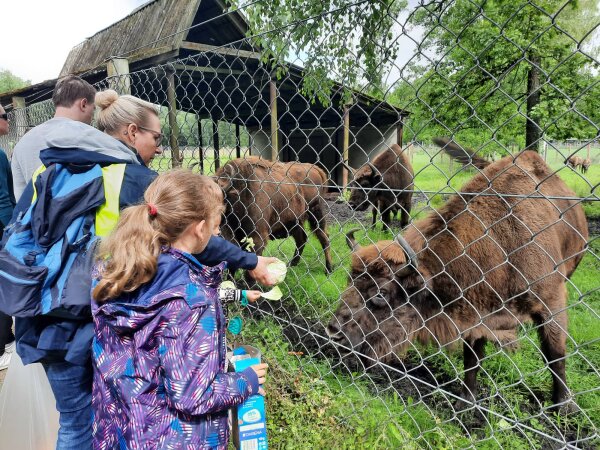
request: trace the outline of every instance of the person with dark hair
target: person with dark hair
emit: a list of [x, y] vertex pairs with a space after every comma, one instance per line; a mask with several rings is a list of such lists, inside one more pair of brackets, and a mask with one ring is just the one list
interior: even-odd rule
[[69, 75], [59, 80], [56, 84], [52, 98], [56, 110], [54, 118], [28, 131], [20, 140], [14, 148], [11, 163], [15, 195], [17, 199], [21, 196], [27, 184], [31, 179], [35, 170], [42, 165], [39, 156], [40, 150], [51, 147], [47, 139], [49, 133], [53, 132], [57, 129], [62, 128], [67, 132], [77, 134], [85, 130], [81, 125], [90, 125], [92, 120], [95, 107], [94, 102], [96, 90], [91, 84], [77, 76]]
[[[0, 151], [0, 238], [2, 237], [5, 226], [9, 223], [15, 204], [11, 171], [7, 156], [1, 148]], [[6, 369], [10, 363], [15, 344], [15, 338], [12, 329], [12, 318], [4, 313], [0, 312], [0, 370]], [[4, 109], [0, 104], [0, 136], [8, 134], [9, 128], [8, 117]]]

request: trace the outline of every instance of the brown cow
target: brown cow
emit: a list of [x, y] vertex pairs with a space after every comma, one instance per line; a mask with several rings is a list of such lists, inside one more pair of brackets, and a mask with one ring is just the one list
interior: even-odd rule
[[303, 225], [306, 219], [319, 240], [325, 254], [327, 274], [331, 272], [330, 241], [326, 231], [325, 210], [323, 195], [327, 182], [327, 177], [323, 170], [312, 164], [294, 163], [275, 163], [254, 157], [229, 161], [216, 172], [217, 181], [225, 193], [226, 205], [224, 225], [222, 229], [223, 236], [240, 244], [244, 238], [253, 238], [255, 254], [261, 255], [269, 240], [292, 236], [296, 243], [297, 249], [291, 263], [292, 267], [298, 263], [307, 240], [307, 235]]
[[[343, 294], [338, 309], [326, 329], [333, 341], [353, 349], [363, 355], [385, 361], [403, 353], [413, 341], [432, 341], [441, 346], [463, 341], [465, 375], [463, 397], [472, 400], [476, 395], [476, 378], [486, 341], [500, 343], [512, 340], [522, 322], [532, 321], [537, 325], [543, 354], [553, 376], [553, 401], [564, 411], [576, 410], [577, 406], [570, 399], [565, 373], [567, 316], [566, 312], [567, 298], [566, 282], [582, 258], [588, 236], [587, 224], [581, 204], [573, 200], [539, 198], [545, 196], [571, 198], [575, 195], [535, 152], [525, 151], [514, 157], [510, 156], [491, 164], [473, 178], [441, 208], [424, 219], [410, 225], [403, 238], [399, 234], [395, 241], [381, 241], [365, 247], [355, 246], [351, 264], [351, 284]], [[534, 194], [538, 198], [523, 198]]]
[[364, 211], [372, 204], [373, 225], [375, 225], [377, 212], [381, 214], [384, 224], [389, 228], [392, 217], [401, 209], [401, 226], [404, 227], [409, 224], [410, 216], [414, 174], [408, 155], [398, 146], [398, 145], [394, 144], [389, 148], [377, 155], [373, 161], [367, 163], [353, 173], [353, 180], [348, 186], [351, 192], [349, 204], [352, 208], [358, 211]]

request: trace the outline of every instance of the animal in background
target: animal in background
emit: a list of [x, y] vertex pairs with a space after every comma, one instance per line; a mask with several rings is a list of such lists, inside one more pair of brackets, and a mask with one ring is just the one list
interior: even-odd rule
[[353, 180], [347, 185], [351, 193], [349, 204], [354, 210], [363, 211], [372, 206], [373, 227], [376, 223], [377, 213], [381, 215], [384, 225], [389, 228], [392, 217], [401, 210], [401, 226], [404, 227], [409, 224], [412, 198], [414, 172], [408, 154], [401, 149], [397, 144], [393, 145], [376, 156], [372, 162], [368, 162], [353, 173]]
[[243, 240], [250, 238], [254, 244], [254, 252], [261, 256], [269, 240], [293, 237], [296, 243], [296, 252], [290, 264], [293, 266], [298, 264], [308, 238], [304, 225], [306, 220], [318, 239], [324, 251], [326, 273], [330, 273], [332, 269], [329, 239], [326, 226], [326, 205], [323, 197], [327, 188], [327, 176], [323, 170], [316, 165], [296, 162], [285, 163], [268, 161], [257, 157], [248, 157], [229, 161], [216, 172], [215, 176], [225, 195], [226, 210], [222, 228], [222, 236], [241, 245]]

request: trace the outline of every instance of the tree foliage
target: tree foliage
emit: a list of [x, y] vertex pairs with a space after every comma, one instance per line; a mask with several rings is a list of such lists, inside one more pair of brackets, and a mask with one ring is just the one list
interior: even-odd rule
[[304, 93], [327, 104], [334, 80], [342, 82], [346, 86], [357, 86], [365, 79], [374, 85], [379, 85], [383, 74], [396, 57], [397, 49], [391, 29], [398, 14], [406, 5], [406, 0], [351, 1], [345, 0], [259, 0], [250, 2], [243, 0], [229, 0], [234, 7], [244, 7], [243, 11], [250, 25], [249, 35], [262, 51], [264, 62], [273, 65], [277, 76], [281, 77], [286, 71], [285, 60], [301, 64], [306, 71], [302, 89]]
[[[584, 50], [589, 34], [597, 26], [596, 3], [591, 1], [567, 2], [560, 0], [542, 0], [511, 2], [503, 0], [459, 0], [452, 2], [433, 2], [422, 5], [412, 17], [412, 23], [425, 29], [422, 50], [429, 55], [428, 63], [413, 67], [396, 87], [390, 100], [412, 111], [409, 127], [410, 132], [417, 140], [428, 140], [432, 135], [453, 134], [457, 140], [476, 146], [485, 141], [496, 141], [503, 150], [525, 146], [526, 123], [528, 119], [539, 129], [538, 134], [554, 139], [579, 138], [593, 138], [598, 135], [600, 115], [594, 105], [600, 93], [598, 70], [594, 48]], [[529, 82], [534, 71], [539, 78], [539, 88], [532, 89]], [[490, 146], [489, 151], [499, 150], [497, 146]]]
[[8, 70], [4, 69], [0, 71], [0, 93], [8, 92], [17, 89], [27, 86], [31, 84], [30, 80], [24, 80], [13, 74]]

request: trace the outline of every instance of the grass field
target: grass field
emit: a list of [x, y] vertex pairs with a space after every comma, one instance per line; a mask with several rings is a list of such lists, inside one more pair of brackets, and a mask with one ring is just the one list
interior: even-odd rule
[[[323, 253], [317, 239], [311, 236], [299, 265], [290, 269], [282, 289], [285, 295], [282, 307], [288, 314], [277, 314], [273, 318], [253, 316], [248, 310], [241, 311], [246, 324], [240, 337], [230, 336], [230, 341], [258, 345], [270, 367], [270, 376], [267, 388], [268, 429], [271, 448], [299, 449], [314, 448], [324, 449], [453, 448], [552, 448], [552, 441], [541, 437], [537, 432], [554, 436], [565, 435], [570, 440], [583, 439], [578, 446], [591, 449], [600, 444], [596, 434], [600, 419], [600, 240], [592, 236], [589, 249], [569, 285], [569, 329], [567, 379], [582, 413], [566, 418], [549, 414], [540, 414], [540, 405], [550, 406], [551, 377], [542, 360], [535, 331], [527, 324], [520, 331], [519, 348], [513, 352], [500, 350], [489, 344], [480, 377], [481, 389], [488, 398], [483, 405], [491, 411], [484, 420], [455, 415], [451, 407], [451, 399], [440, 390], [424, 390], [425, 400], [415, 395], [414, 389], [405, 390], [361, 371], [351, 372], [339, 366], [313, 346], [290, 341], [283, 331], [300, 314], [308, 324], [328, 323], [348, 280], [349, 254], [343, 234], [359, 222], [329, 226], [334, 267], [332, 275], [325, 276]], [[427, 199], [413, 208], [413, 218], [421, 217], [442, 204], [446, 196], [458, 190], [474, 173], [442, 159], [419, 152], [413, 156], [416, 189], [424, 193]], [[595, 164], [584, 177], [563, 166], [559, 156], [550, 155], [548, 163], [584, 201], [584, 208], [589, 219], [600, 219], [597, 187], [600, 180], [600, 154], [594, 153]], [[423, 364], [444, 382], [443, 391], [456, 392], [462, 375], [462, 354], [443, 352], [433, 347], [417, 347], [408, 354], [408, 360]], [[290, 261], [295, 245], [291, 239], [271, 241], [265, 253]], [[379, 228], [356, 234], [364, 243], [392, 237]]]

